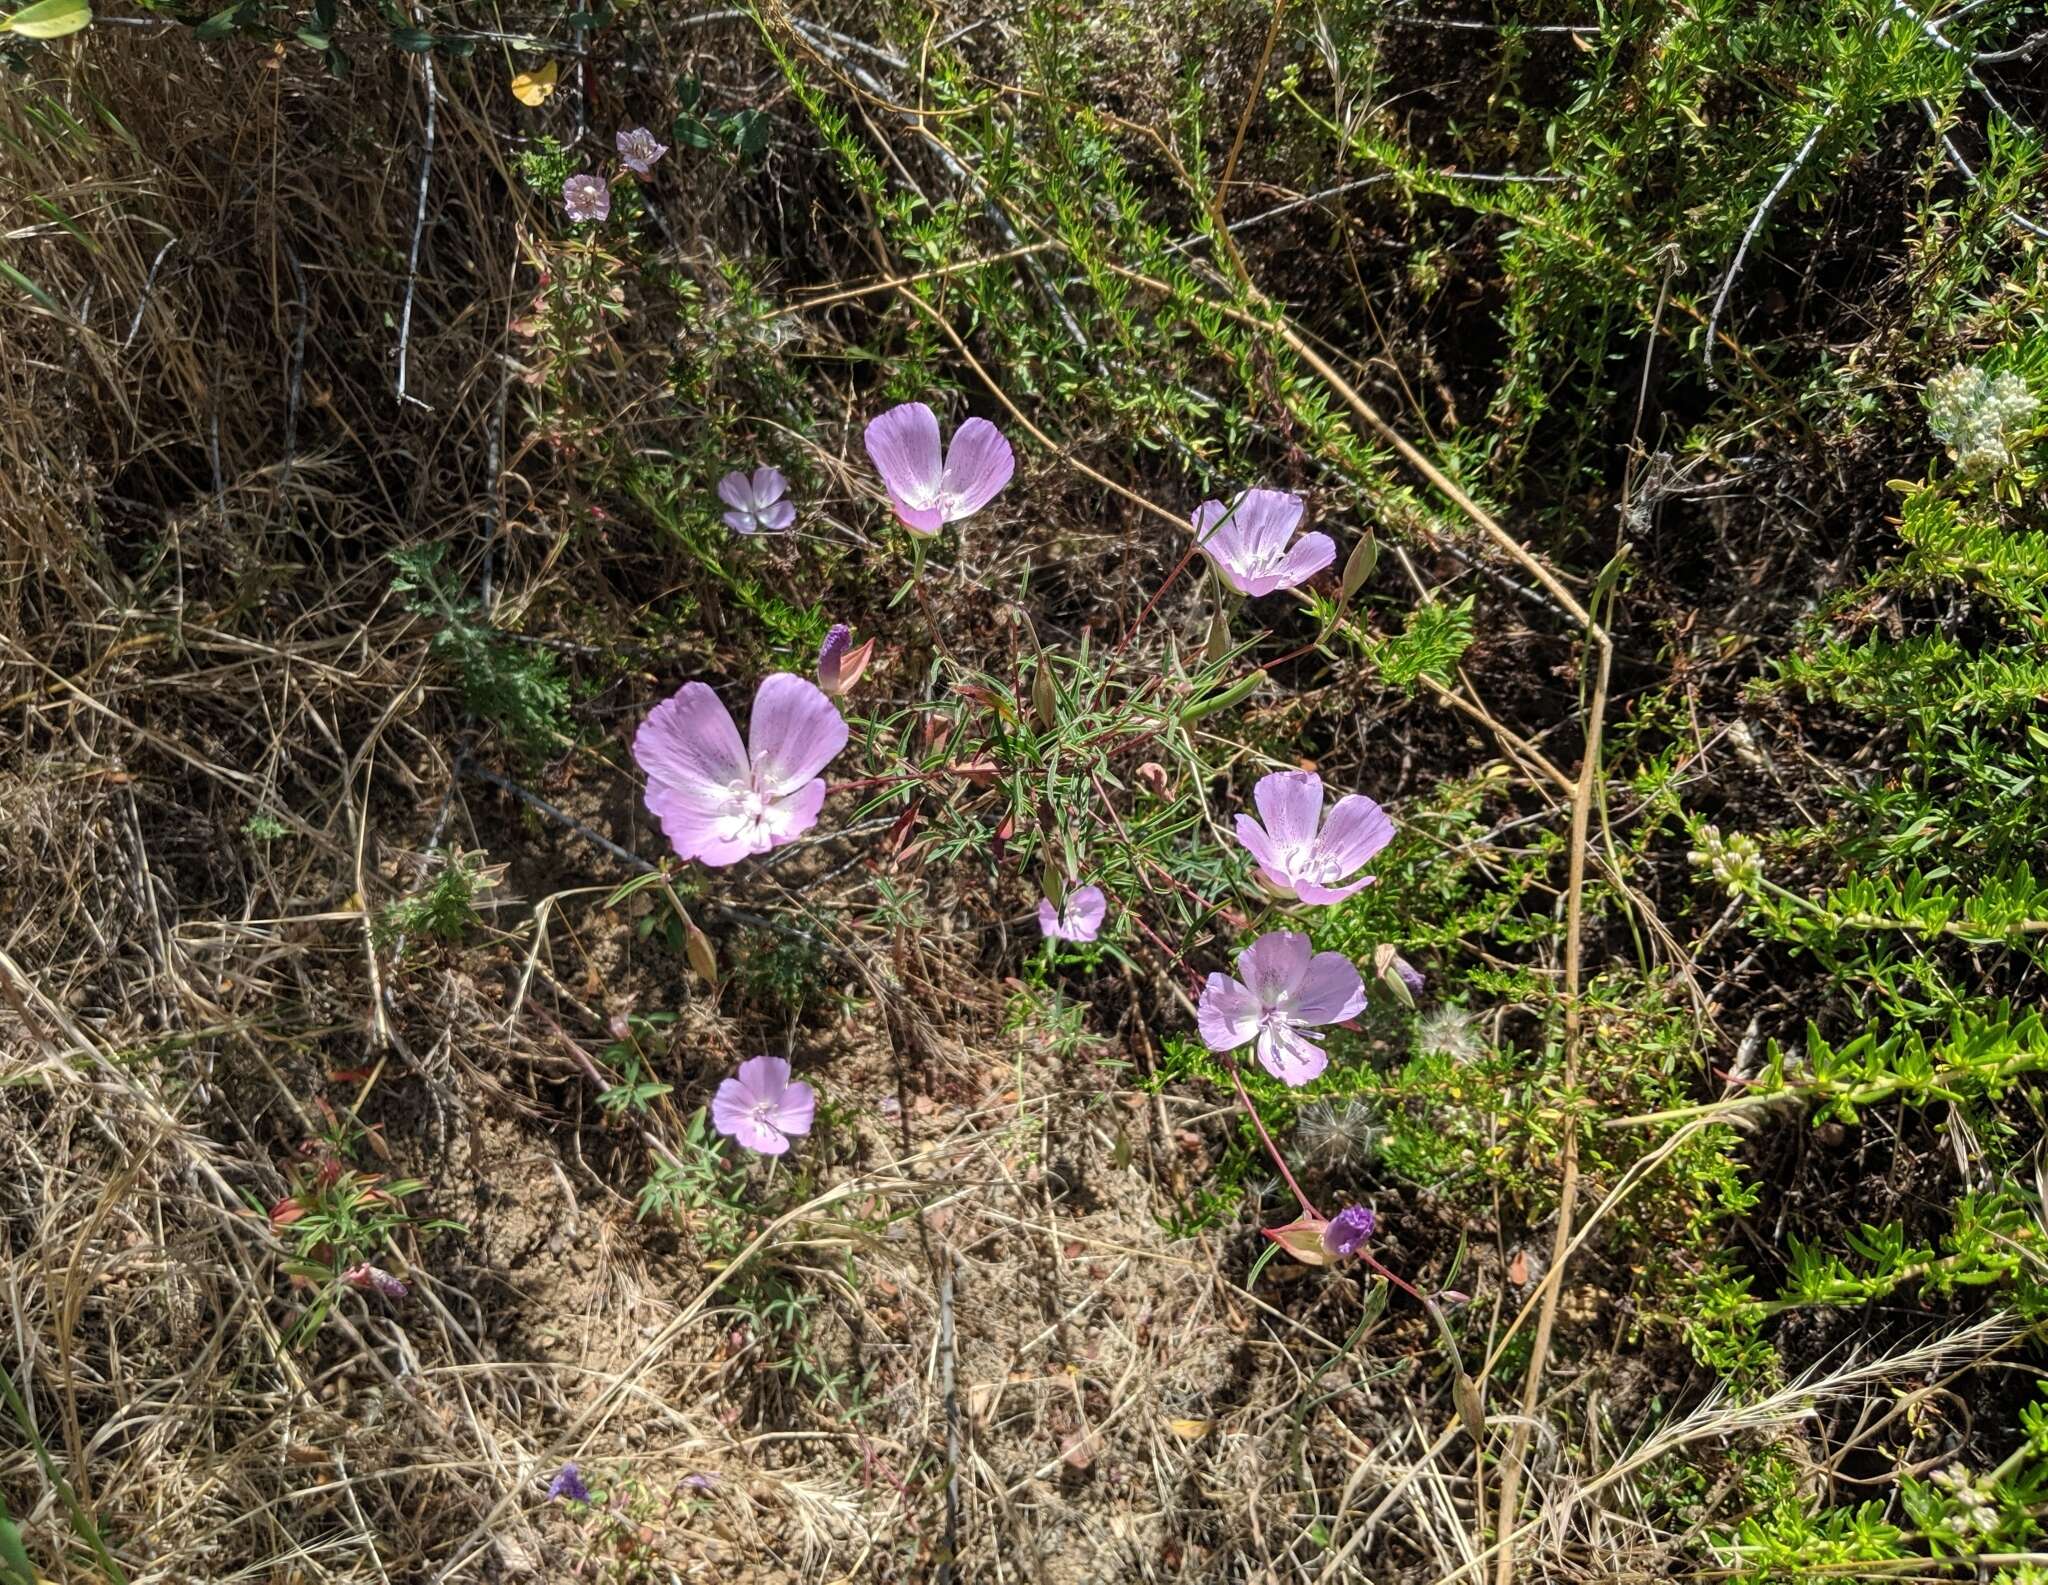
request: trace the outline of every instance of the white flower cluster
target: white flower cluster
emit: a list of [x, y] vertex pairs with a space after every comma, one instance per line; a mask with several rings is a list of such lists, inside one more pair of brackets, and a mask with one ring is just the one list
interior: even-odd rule
[[1960, 1462], [1932, 1472], [1932, 1483], [1946, 1490], [1957, 1505], [1962, 1526], [1988, 1535], [1998, 1527], [1999, 1513], [1996, 1495], [1987, 1485], [1976, 1478]]
[[1724, 838], [1713, 825], [1705, 825], [1698, 832], [1699, 847], [1687, 855], [1695, 866], [1707, 869], [1718, 882], [1735, 895], [1753, 895], [1761, 885], [1762, 871], [1760, 848], [1753, 838], [1743, 833], [1734, 833]]
[[2008, 371], [1992, 377], [1980, 366], [1961, 365], [1929, 382], [1925, 396], [1931, 430], [1949, 449], [1963, 473], [1980, 476], [1996, 473], [2013, 466], [2015, 446], [2031, 426], [2041, 404], [2022, 378]]

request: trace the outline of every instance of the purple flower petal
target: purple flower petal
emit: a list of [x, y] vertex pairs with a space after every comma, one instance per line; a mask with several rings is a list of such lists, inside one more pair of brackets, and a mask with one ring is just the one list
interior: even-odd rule
[[981, 510], [1008, 483], [1014, 471], [1014, 455], [1008, 442], [992, 422], [972, 417], [959, 426], [948, 449], [940, 487], [945, 500], [941, 504], [948, 520], [958, 520]]
[[1274, 772], [1261, 778], [1254, 788], [1254, 799], [1273, 850], [1284, 867], [1286, 859], [1298, 853], [1305, 854], [1314, 844], [1322, 812], [1324, 789], [1320, 776], [1311, 771]]
[[1335, 543], [1330, 537], [1319, 532], [1311, 532], [1301, 536], [1281, 559], [1274, 573], [1280, 588], [1298, 587], [1332, 564], [1336, 554]]
[[1328, 816], [1315, 845], [1317, 855], [1331, 865], [1335, 873], [1341, 875], [1353, 873], [1388, 845], [1395, 833], [1394, 824], [1381, 807], [1369, 798], [1354, 794], [1340, 799]]
[[1366, 995], [1361, 975], [1353, 962], [1339, 952], [1320, 952], [1307, 963], [1305, 974], [1284, 1009], [1290, 1017], [1304, 1023], [1319, 1025], [1338, 1023], [1357, 1016], [1366, 1006]]
[[787, 500], [778, 500], [761, 509], [757, 516], [763, 530], [774, 533], [787, 532], [794, 523], [797, 515], [795, 504]]
[[763, 465], [755, 470], [751, 479], [751, 487], [753, 503], [757, 511], [772, 505], [786, 495], [787, 483], [785, 476], [775, 467]]
[[1309, 969], [1311, 950], [1310, 937], [1298, 932], [1277, 931], [1264, 934], [1247, 947], [1238, 959], [1239, 976], [1248, 991], [1269, 1011], [1280, 1007], [1300, 986]]
[[1049, 938], [1078, 943], [1092, 942], [1098, 935], [1107, 913], [1107, 899], [1100, 887], [1084, 886], [1069, 894], [1063, 908], [1056, 910], [1049, 899], [1041, 899], [1038, 915], [1042, 933]]
[[775, 673], [764, 679], [757, 692], [749, 730], [750, 759], [754, 776], [764, 792], [786, 797], [814, 778], [844, 748], [850, 733], [836, 706], [815, 684], [792, 673]]
[[871, 421], [864, 430], [864, 445], [882, 478], [899, 515], [910, 526], [922, 532], [936, 531], [937, 521], [928, 528], [911, 522], [905, 513], [930, 514], [936, 507], [944, 471], [938, 419], [930, 407], [920, 402], [907, 402], [888, 410]]
[[792, 1082], [785, 1091], [774, 1117], [774, 1123], [786, 1136], [797, 1137], [808, 1135], [812, 1128], [815, 1116], [816, 1098], [814, 1088], [806, 1082]]
[[1197, 1026], [1204, 1044], [1212, 1051], [1235, 1050], [1255, 1038], [1259, 1030], [1261, 1011], [1259, 1000], [1235, 978], [1221, 973], [1210, 973], [1197, 1003]]
[[1372, 1236], [1376, 1225], [1375, 1215], [1368, 1207], [1350, 1206], [1338, 1212], [1324, 1227], [1323, 1242], [1326, 1249], [1332, 1256], [1346, 1257], [1356, 1254]]
[[1255, 1050], [1258, 1061], [1272, 1075], [1292, 1087], [1304, 1086], [1321, 1074], [1327, 1066], [1328, 1058], [1322, 1048], [1292, 1025], [1284, 1022], [1269, 1022], [1259, 1033]]
[[745, 471], [734, 470], [721, 477], [716, 492], [725, 503], [737, 511], [751, 513], [754, 503], [752, 485]]
[[551, 1480], [547, 1489], [547, 1500], [552, 1501], [568, 1500], [582, 1502], [589, 1502], [590, 1494], [575, 1463], [571, 1462], [563, 1465]]
[[749, 776], [747, 753], [729, 711], [713, 690], [703, 682], [691, 682], [653, 709], [637, 731], [633, 745], [633, 757], [650, 780], [650, 808], [660, 817], [651, 800], [657, 785], [690, 809], [706, 812], [725, 807], [727, 788]]

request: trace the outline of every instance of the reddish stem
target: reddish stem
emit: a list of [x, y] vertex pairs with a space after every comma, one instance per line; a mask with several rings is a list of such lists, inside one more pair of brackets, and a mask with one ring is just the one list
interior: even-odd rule
[[1270, 1137], [1257, 1110], [1244, 1086], [1235, 1062], [1225, 1058], [1225, 1066], [1229, 1072], [1239, 1100], [1254, 1126], [1268, 1153], [1307, 1217], [1318, 1223], [1326, 1221], [1304, 1194]]

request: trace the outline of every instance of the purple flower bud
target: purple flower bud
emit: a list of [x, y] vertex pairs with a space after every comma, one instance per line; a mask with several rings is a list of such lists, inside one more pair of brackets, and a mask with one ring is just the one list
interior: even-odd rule
[[407, 1296], [408, 1288], [404, 1282], [381, 1268], [366, 1262], [355, 1265], [342, 1272], [339, 1281], [363, 1291], [373, 1291], [388, 1299], [400, 1299]]
[[547, 1500], [552, 1501], [565, 1500], [583, 1502], [590, 1501], [590, 1494], [575, 1462], [564, 1463], [551, 1481], [547, 1489]]
[[1324, 1228], [1323, 1244], [1332, 1256], [1347, 1257], [1356, 1254], [1372, 1236], [1377, 1221], [1371, 1209], [1361, 1206], [1350, 1206], [1339, 1212]]

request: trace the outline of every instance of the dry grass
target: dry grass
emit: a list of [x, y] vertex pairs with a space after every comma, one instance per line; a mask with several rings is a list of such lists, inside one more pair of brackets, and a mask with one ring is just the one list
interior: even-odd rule
[[[1492, 1379], [1487, 1460], [1462, 1427], [1434, 1330], [1412, 1307], [1375, 1314], [1356, 1279], [1253, 1266], [1253, 1234], [1163, 1232], [1212, 1161], [1214, 1099], [1105, 1083], [1089, 1055], [1012, 1028], [985, 973], [992, 924], [962, 903], [927, 934], [834, 936], [834, 986], [862, 1009], [817, 1031], [838, 1108], [831, 1175], [723, 1266], [634, 1214], [639, 1140], [596, 1115], [590, 1055], [632, 995], [681, 1001], [693, 1080], [751, 1049], [760, 1018], [684, 990], [606, 899], [631, 868], [473, 774], [421, 622], [389, 597], [384, 550], [447, 538], [494, 581], [500, 621], [516, 627], [628, 554], [576, 535], [569, 470], [520, 424], [508, 327], [530, 296], [505, 114], [447, 75], [436, 90], [431, 218], [416, 274], [409, 268], [423, 131], [421, 74], [380, 55], [346, 88], [246, 47], [211, 49], [157, 27], [97, 30], [0, 103], [0, 240], [47, 303], [15, 293], [0, 314], [0, 700], [0, 1270], [8, 1366], [29, 1423], [0, 1418], [0, 1488], [53, 1580], [113, 1579], [96, 1534], [131, 1581], [373, 1582], [567, 1579], [579, 1544], [544, 1487], [561, 1462], [625, 1469], [663, 1495], [694, 1473], [716, 1482], [656, 1529], [663, 1580], [1479, 1580], [1494, 1573], [1505, 1455], [1512, 1552], [1525, 1579], [1662, 1579], [1681, 1542], [1633, 1479], [1660, 1461], [1803, 1425], [1817, 1408], [1996, 1357], [2011, 1329], [1985, 1321], [1738, 1406], [1713, 1399], [1639, 1437], [1642, 1385], [1543, 1374], [1553, 1324], [1592, 1328], [1567, 1262], [1655, 1169], [1585, 1193], [1487, 1334], [1495, 1358], [1534, 1329], [1537, 1367]], [[406, 1241], [408, 1303], [347, 1295], [312, 1341], [287, 1337], [299, 1301], [268, 1217], [306, 1143], [341, 1122], [461, 1231]], [[481, 946], [393, 956], [371, 926], [454, 845], [511, 865]], [[587, 767], [531, 790], [630, 852], [654, 852], [624, 793]], [[765, 1269], [800, 1297], [804, 1383], [734, 1292]], [[1527, 779], [1584, 855], [1598, 773], [1542, 775]], [[756, 917], [789, 928], [832, 849], [806, 878], [765, 882]], [[1576, 610], [1574, 593], [1487, 518], [1508, 565]], [[615, 380], [627, 392], [665, 352], [643, 344]], [[1576, 865], [1562, 978], [1579, 980]], [[721, 23], [673, 46], [717, 61]], [[1109, 557], [1087, 521], [1047, 529]], [[1323, 1517], [1314, 1542], [1293, 1521], [1306, 1490]], [[258, 814], [289, 831], [273, 845], [246, 834]]]

